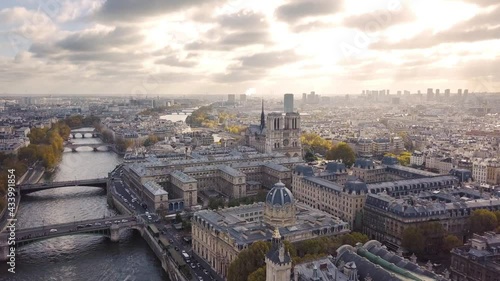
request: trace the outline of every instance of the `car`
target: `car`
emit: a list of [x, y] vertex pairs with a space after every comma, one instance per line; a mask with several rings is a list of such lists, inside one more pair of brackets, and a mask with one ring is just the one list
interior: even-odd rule
[[196, 264], [198, 268], [200, 267], [200, 263], [197, 262]]
[[192, 263], [190, 265], [192, 269], [193, 267], [193, 269], [197, 267], [194, 265], [196, 264]]
[[112, 222], [110, 221], [106, 221], [105, 224], [112, 224]]
[[50, 231], [51, 233], [56, 232], [57, 232], [57, 229], [50, 229]]
[[207, 269], [203, 269], [204, 274], [208, 275], [208, 273]]
[[180, 249], [176, 246], [175, 245], [175, 250], [178, 251]]
[[131, 206], [133, 210], [134, 209], [135, 211], [136, 207], [135, 206]]
[[93, 226], [93, 225], [89, 223], [90, 224], [86, 224], [86, 227], [90, 227]]
[[124, 219], [122, 219], [121, 222], [126, 223], [124, 222], [128, 222], [128, 220]]
[[78, 225], [77, 228], [78, 229], [86, 227], [83, 225]]
[[103, 225], [99, 222], [97, 222], [93, 225], [98, 226]]
[[172, 240], [171, 238], [169, 241], [170, 244], [173, 244], [174, 242], [173, 238]]
[[198, 280], [203, 281], [203, 278], [200, 276], [198, 276]]
[[184, 250], [182, 250], [182, 254], [185, 254], [187, 252]]
[[116, 223], [120, 223], [122, 221], [118, 220], [113, 221]]
[[145, 212], [146, 216], [149, 216], [151, 214], [149, 212]]

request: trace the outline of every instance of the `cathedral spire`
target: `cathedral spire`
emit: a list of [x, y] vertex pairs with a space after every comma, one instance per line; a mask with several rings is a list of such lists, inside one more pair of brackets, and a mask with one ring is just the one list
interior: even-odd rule
[[265, 121], [264, 106], [264, 101], [262, 98], [262, 108], [261, 117], [260, 128], [262, 131], [265, 127]]

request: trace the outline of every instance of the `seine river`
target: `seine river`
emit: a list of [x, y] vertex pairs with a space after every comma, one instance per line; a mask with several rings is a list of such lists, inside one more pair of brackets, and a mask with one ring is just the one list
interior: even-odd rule
[[[104, 237], [85, 235], [68, 236], [45, 240], [18, 248], [15, 274], [7, 273], [7, 265], [2, 262], [0, 266], [0, 280], [38, 281], [57, 280], [73, 281], [72, 280], [133, 281], [166, 280], [167, 276], [163, 271], [160, 263], [150, 248], [140, 235], [131, 230], [122, 235], [119, 243], [113, 243]], [[18, 217], [18, 228], [24, 228], [117, 215], [115, 211], [107, 206], [105, 191], [101, 188], [91, 187], [66, 187], [29, 194], [22, 197]], [[52, 176], [48, 181], [58, 181], [104, 177], [122, 161], [114, 152], [93, 152], [91, 148], [80, 147], [77, 152], [65, 151], [61, 163]], [[76, 143], [100, 143], [99, 139], [87, 138], [72, 140]]]

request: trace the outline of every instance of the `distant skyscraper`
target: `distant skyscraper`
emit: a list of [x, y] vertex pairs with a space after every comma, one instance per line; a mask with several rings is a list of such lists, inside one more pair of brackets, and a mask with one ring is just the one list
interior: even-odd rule
[[458, 93], [457, 91], [458, 95], [462, 95], [462, 89], [458, 89]]
[[247, 99], [246, 94], [240, 94], [240, 102], [242, 103], [246, 102], [246, 97]]
[[228, 94], [228, 104], [235, 104], [235, 94]]
[[302, 100], [303, 104], [306, 104], [307, 102], [307, 93], [303, 93], [302, 96]]
[[284, 95], [284, 111], [285, 113], [289, 113], [294, 112], [294, 95], [290, 93], [288, 93]]
[[432, 88], [428, 88], [427, 91], [427, 100], [432, 100], [434, 97], [433, 89]]
[[445, 94], [444, 92], [445, 97], [450, 97], [450, 89], [445, 89]]
[[468, 95], [468, 89], [465, 89], [464, 91], [464, 95]]
[[399, 90], [398, 92], [397, 90], [397, 94], [399, 97], [402, 93], [403, 92]]

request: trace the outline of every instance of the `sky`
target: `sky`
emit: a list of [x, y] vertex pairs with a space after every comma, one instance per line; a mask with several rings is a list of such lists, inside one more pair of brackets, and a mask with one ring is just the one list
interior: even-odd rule
[[283, 0], [106, 0], [1, 0], [0, 5], [0, 94], [117, 94], [125, 96], [154, 96], [166, 94], [237, 94], [250, 93], [261, 96], [315, 91], [319, 95], [357, 94], [364, 90], [390, 89], [392, 94], [399, 90], [423, 91], [428, 88], [451, 89], [467, 88], [471, 92], [500, 92], [500, 2], [493, 0]]

